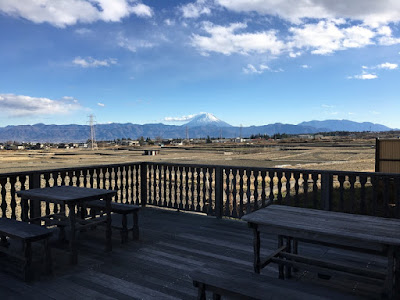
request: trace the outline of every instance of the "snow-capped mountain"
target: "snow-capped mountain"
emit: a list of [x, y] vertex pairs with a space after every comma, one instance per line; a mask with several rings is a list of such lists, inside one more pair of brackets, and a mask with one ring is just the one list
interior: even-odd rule
[[189, 122], [184, 125], [184, 126], [193, 127], [210, 126], [223, 127], [232, 127], [231, 125], [219, 119], [212, 114], [210, 113], [200, 113], [192, 118]]

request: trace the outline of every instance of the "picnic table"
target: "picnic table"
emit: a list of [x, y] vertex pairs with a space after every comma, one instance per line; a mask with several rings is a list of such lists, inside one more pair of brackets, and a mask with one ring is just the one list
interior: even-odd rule
[[[293, 268], [312, 270], [328, 278], [333, 275], [352, 277], [369, 282], [383, 282], [383, 297], [394, 298], [400, 287], [400, 220], [327, 211], [278, 205], [272, 205], [246, 215], [242, 217], [253, 230], [254, 238], [253, 246], [254, 250], [254, 271], [259, 274], [261, 269], [272, 262], [279, 264], [279, 278], [290, 277]], [[336, 248], [348, 249], [353, 251], [377, 254], [387, 257], [387, 267], [385, 272], [352, 266], [340, 261], [329, 261], [323, 258], [316, 258], [299, 255], [297, 245], [299, 241], [314, 243]], [[278, 235], [278, 249], [262, 261], [260, 257], [260, 236], [262, 232]]]
[[[59, 204], [63, 206], [67, 205], [69, 210], [67, 224], [61, 220], [66, 217], [64, 212], [38, 217], [37, 219], [48, 221], [50, 224], [64, 226], [69, 224], [69, 237], [70, 259], [70, 264], [77, 264], [78, 258], [75, 233], [83, 227], [90, 226], [101, 223], [106, 223], [106, 251], [112, 251], [111, 232], [111, 202], [112, 198], [117, 192], [113, 190], [97, 189], [69, 186], [55, 186], [53, 187], [41, 188], [19, 191], [16, 194], [21, 197], [22, 211], [22, 217], [23, 221], [34, 221], [35, 218], [28, 218], [28, 200], [41, 202], [42, 201], [50, 203]], [[89, 201], [99, 200], [102, 199], [106, 202], [106, 216], [101, 218], [84, 220], [82, 223], [78, 222], [76, 215], [76, 208], [81, 207]]]

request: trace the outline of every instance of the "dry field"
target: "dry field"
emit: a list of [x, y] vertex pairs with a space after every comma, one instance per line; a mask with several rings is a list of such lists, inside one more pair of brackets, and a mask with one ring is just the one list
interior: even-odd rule
[[205, 145], [170, 148], [162, 148], [158, 156], [142, 156], [143, 150], [139, 148], [130, 150], [104, 149], [95, 150], [79, 149], [63, 149], [12, 151], [0, 150], [0, 173], [16, 172], [29, 170], [50, 169], [78, 166], [84, 166], [143, 161], [152, 161], [178, 163], [216, 164], [242, 166], [272, 167], [355, 171], [374, 171], [375, 157], [374, 140], [358, 140], [344, 143], [337, 142], [325, 143], [268, 144], [251, 146], [225, 145]]

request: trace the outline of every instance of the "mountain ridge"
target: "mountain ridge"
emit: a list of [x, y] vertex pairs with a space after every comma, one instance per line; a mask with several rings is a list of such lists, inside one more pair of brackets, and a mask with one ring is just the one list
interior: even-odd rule
[[[161, 123], [153, 124], [113, 123], [107, 124], [99, 124], [95, 126], [96, 136], [96, 140], [111, 140], [125, 138], [129, 138], [136, 139], [142, 136], [146, 138], [149, 137], [153, 139], [157, 137], [166, 138], [185, 138], [187, 131], [190, 138], [220, 137], [230, 138], [239, 136], [248, 137], [252, 135], [261, 134], [273, 135], [277, 133], [296, 134], [314, 134], [320, 132], [345, 131], [371, 131], [376, 132], [393, 130], [384, 125], [367, 122], [360, 123], [347, 120], [337, 120], [313, 121], [303, 122], [296, 125], [292, 124], [276, 123], [259, 126], [239, 127], [232, 126], [225, 122], [218, 119], [220, 122], [205, 123], [201, 126], [177, 125], [166, 125]], [[27, 142], [82, 142], [87, 141], [90, 135], [90, 126], [77, 124], [59, 125], [38, 123], [33, 125], [11, 125], [4, 127], [0, 127], [0, 142], [12, 141]], [[220, 126], [222, 122], [229, 126]], [[351, 130], [342, 130], [347, 127]], [[329, 125], [331, 127], [320, 127]]]

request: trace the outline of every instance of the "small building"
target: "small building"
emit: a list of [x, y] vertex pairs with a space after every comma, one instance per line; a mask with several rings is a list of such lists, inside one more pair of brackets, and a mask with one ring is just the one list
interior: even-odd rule
[[153, 156], [158, 155], [160, 154], [160, 150], [158, 149], [147, 149], [146, 151], [145, 149], [143, 155], [148, 155]]

